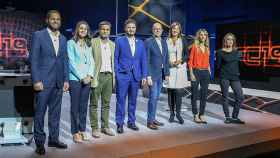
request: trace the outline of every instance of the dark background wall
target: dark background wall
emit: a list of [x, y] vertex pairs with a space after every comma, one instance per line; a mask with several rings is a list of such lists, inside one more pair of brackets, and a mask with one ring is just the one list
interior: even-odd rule
[[[97, 29], [98, 23], [102, 20], [107, 20], [111, 22], [113, 27], [112, 28], [112, 33], [115, 34], [116, 32], [115, 28], [116, 24], [116, 0], [78, 0], [80, 1], [74, 0], [29, 0], [25, 1], [19, 0], [0, 0], [0, 8], [4, 10], [7, 6], [11, 6], [17, 10], [22, 10], [34, 13], [45, 15], [49, 9], [56, 9], [60, 11], [62, 15], [62, 23], [63, 21], [62, 30], [64, 32], [70, 29], [74, 29], [76, 23], [80, 20], [86, 20], [90, 25], [93, 31]], [[119, 9], [118, 10], [118, 23], [122, 24], [118, 29], [118, 31], [122, 31], [122, 25], [128, 15], [128, 11], [127, 1], [123, 0], [119, 0], [118, 5]]]
[[[180, 8], [184, 8], [186, 16], [182, 17], [174, 17], [174, 19], [186, 18], [183, 28], [185, 34], [190, 35], [194, 35], [197, 29], [201, 28], [205, 28], [209, 31], [212, 56], [216, 47], [217, 25], [222, 24], [251, 21], [263, 21], [280, 22], [279, 2], [275, 0], [177, 0], [183, 2]], [[49, 9], [57, 9], [61, 12], [63, 20], [62, 31], [67, 37], [71, 37], [71, 29], [73, 30], [77, 21], [82, 20], [88, 21], [93, 31], [97, 30], [98, 24], [101, 20], [109, 20], [112, 24], [112, 33], [114, 36], [123, 32], [123, 24], [128, 16], [128, 0], [49, 0], [0, 0], [0, 9], [7, 9], [7, 7], [11, 7], [17, 10], [22, 10], [37, 14], [45, 15]], [[277, 84], [279, 78], [273, 78], [273, 84]], [[275, 86], [273, 90], [280, 91], [280, 86]], [[175, 0], [160, 0], [168, 3]], [[258, 83], [251, 82], [253, 85]], [[159, 0], [151, 0], [155, 2]]]
[[[185, 0], [184, 2], [187, 20], [185, 25], [186, 29], [184, 29], [186, 34], [194, 34], [197, 29], [203, 27], [207, 29], [214, 38], [215, 35], [216, 24], [238, 22], [252, 20], [273, 20], [280, 21], [280, 15], [278, 1], [274, 0]], [[88, 21], [90, 23], [93, 30], [97, 29], [98, 22], [105, 19], [111, 22], [113, 26], [116, 26], [116, 2], [118, 2], [118, 32], [123, 32], [123, 23], [128, 15], [128, 11], [127, 0], [50, 0], [29, 0], [25, 1], [19, 0], [0, 0], [0, 8], [4, 8], [8, 6], [11, 6], [18, 10], [24, 10], [45, 15], [48, 9], [57, 9], [61, 11], [64, 23], [63, 28], [68, 29], [73, 28], [76, 22], [83, 19]], [[115, 27], [112, 28], [114, 33], [116, 32]]]

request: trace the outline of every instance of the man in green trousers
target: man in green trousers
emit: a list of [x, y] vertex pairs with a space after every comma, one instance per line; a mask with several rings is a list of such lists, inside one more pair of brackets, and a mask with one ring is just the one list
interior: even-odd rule
[[[95, 138], [100, 138], [100, 132], [110, 136], [115, 136], [114, 132], [109, 128], [109, 121], [110, 103], [112, 92], [114, 85], [114, 54], [115, 46], [113, 42], [109, 38], [111, 27], [111, 23], [107, 21], [103, 21], [99, 23], [99, 37], [92, 39], [92, 48], [96, 71], [95, 72], [92, 83], [91, 82], [92, 91], [90, 99], [90, 118], [92, 130], [92, 136]], [[98, 121], [98, 111], [97, 113], [98, 105], [98, 101], [101, 96], [101, 131], [99, 130]]]

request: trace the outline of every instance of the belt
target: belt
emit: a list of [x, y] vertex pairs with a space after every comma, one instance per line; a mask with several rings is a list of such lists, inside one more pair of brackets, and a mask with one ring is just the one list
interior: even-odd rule
[[107, 71], [103, 72], [100, 72], [100, 74], [105, 74], [105, 75], [109, 74], [113, 74], [111, 73], [113, 72]]
[[193, 68], [196, 70], [208, 70], [208, 68]]

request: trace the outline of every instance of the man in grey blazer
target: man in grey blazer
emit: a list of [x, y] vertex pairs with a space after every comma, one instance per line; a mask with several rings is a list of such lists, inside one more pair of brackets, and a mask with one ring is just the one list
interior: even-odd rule
[[169, 78], [169, 61], [168, 50], [167, 46], [166, 41], [161, 38], [162, 32], [163, 32], [162, 25], [159, 23], [154, 23], [152, 28], [153, 36], [145, 41], [145, 46], [147, 50], [148, 66], [148, 75], [147, 79], [149, 87], [150, 92], [149, 95], [148, 107], [147, 116], [147, 127], [151, 129], [156, 130], [158, 129], [158, 126], [163, 126], [163, 123], [159, 122], [156, 118], [156, 113], [157, 101], [161, 92], [162, 84], [164, 78], [167, 82]]
[[111, 23], [107, 21], [103, 21], [99, 23], [99, 37], [92, 39], [92, 47], [96, 70], [93, 79], [92, 84], [91, 82], [92, 91], [90, 99], [90, 118], [92, 130], [92, 136], [95, 138], [100, 138], [100, 133], [98, 123], [98, 115], [97, 111], [99, 98], [101, 97], [101, 132], [107, 135], [111, 136], [115, 135], [109, 127], [109, 119], [110, 103], [112, 92], [114, 85], [114, 57], [115, 45], [109, 38], [111, 27]]

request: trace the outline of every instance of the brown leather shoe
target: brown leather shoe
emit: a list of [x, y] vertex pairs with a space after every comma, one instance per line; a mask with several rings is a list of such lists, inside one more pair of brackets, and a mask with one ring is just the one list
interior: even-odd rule
[[158, 130], [158, 126], [156, 126], [156, 125], [152, 123], [148, 123], [147, 126], [149, 128], [153, 130]]
[[80, 134], [81, 133], [77, 133], [73, 135], [73, 141], [76, 143], [81, 143], [82, 142], [82, 138]]
[[164, 123], [160, 122], [156, 120], [153, 122], [154, 125], [159, 126], [164, 126]]

